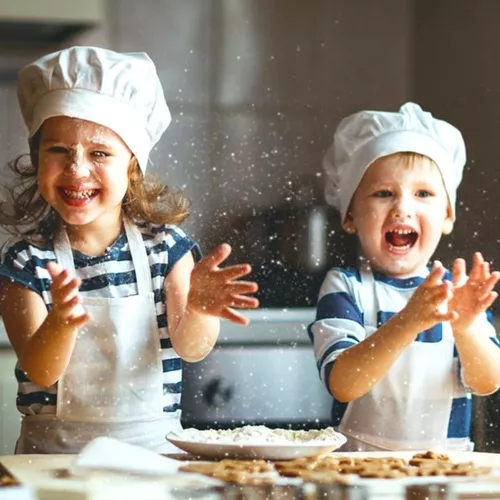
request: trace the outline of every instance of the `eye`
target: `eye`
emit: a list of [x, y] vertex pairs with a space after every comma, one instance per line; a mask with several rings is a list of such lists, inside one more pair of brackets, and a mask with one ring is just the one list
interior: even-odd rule
[[417, 191], [416, 196], [418, 197], [425, 198], [430, 197], [435, 195], [430, 191], [426, 189], [421, 189]]
[[52, 146], [47, 149], [48, 152], [56, 154], [64, 154], [68, 153], [68, 151], [65, 147], [61, 146]]
[[94, 151], [93, 150], [92, 155], [99, 158], [106, 158], [110, 156], [110, 154], [104, 151]]
[[385, 189], [374, 192], [372, 195], [372, 197], [383, 198], [391, 197], [393, 195], [392, 191]]

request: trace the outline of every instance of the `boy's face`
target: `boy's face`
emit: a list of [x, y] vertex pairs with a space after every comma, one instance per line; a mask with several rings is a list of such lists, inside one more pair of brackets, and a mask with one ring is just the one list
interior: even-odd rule
[[410, 277], [424, 271], [440, 240], [441, 235], [451, 233], [454, 220], [440, 173], [436, 165], [426, 157], [414, 156], [410, 164], [403, 155], [391, 155], [376, 160], [367, 170], [353, 197], [349, 213], [344, 223], [345, 229], [349, 232], [355, 231], [358, 235], [364, 256], [370, 261], [372, 267], [393, 277], [400, 278]]

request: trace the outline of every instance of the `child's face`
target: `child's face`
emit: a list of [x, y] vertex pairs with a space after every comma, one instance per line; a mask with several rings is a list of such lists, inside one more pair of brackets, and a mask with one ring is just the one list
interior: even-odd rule
[[121, 205], [128, 186], [128, 167], [132, 156], [129, 149], [118, 135], [111, 130], [95, 123], [64, 116], [47, 119], [42, 127], [38, 158], [38, 184], [42, 196], [60, 215], [67, 224], [74, 225], [84, 225], [96, 222], [114, 221], [121, 216]]
[[343, 225], [351, 233], [354, 229], [358, 235], [364, 256], [371, 262], [372, 267], [393, 277], [404, 278], [423, 272], [434, 252], [443, 233], [448, 234], [452, 229], [454, 221], [448, 199], [439, 170], [428, 158], [417, 156], [410, 162], [401, 155], [391, 155], [377, 160], [367, 170], [353, 197], [349, 213]]

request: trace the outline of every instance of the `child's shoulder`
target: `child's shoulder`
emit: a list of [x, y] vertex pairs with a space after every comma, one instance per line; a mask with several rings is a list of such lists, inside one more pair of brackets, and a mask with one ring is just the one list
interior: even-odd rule
[[175, 225], [169, 224], [157, 224], [149, 222], [144, 223], [138, 223], [137, 226], [143, 237], [144, 241], [153, 240], [161, 240], [169, 237], [175, 239], [176, 241], [182, 239], [189, 239], [189, 236], [179, 227]]
[[34, 237], [28, 240], [18, 236], [13, 236], [6, 241], [1, 247], [1, 262], [4, 263], [7, 261], [15, 261], [21, 259], [25, 261], [34, 260], [49, 260], [55, 258], [52, 242], [41, 238]]
[[328, 273], [329, 277], [345, 280], [350, 280], [361, 283], [361, 277], [360, 270], [356, 267], [333, 267]]
[[177, 225], [165, 224], [143, 223], [145, 224], [136, 224], [141, 233], [146, 247], [154, 253], [158, 253], [167, 252], [169, 255], [176, 254], [182, 255], [194, 247], [198, 249], [197, 243], [181, 229]]
[[324, 280], [320, 291], [320, 295], [330, 293], [334, 291], [339, 292], [343, 292], [352, 294], [357, 287], [361, 284], [361, 278], [359, 269], [352, 267], [333, 267], [328, 272]]

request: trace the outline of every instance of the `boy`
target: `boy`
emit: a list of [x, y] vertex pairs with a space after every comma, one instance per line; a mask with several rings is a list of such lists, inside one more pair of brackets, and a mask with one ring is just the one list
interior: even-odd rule
[[309, 328], [321, 377], [333, 397], [332, 420], [348, 439], [344, 449], [349, 451], [388, 450], [416, 450], [439, 446], [447, 449], [470, 450], [471, 393], [490, 394], [500, 386], [500, 351], [493, 326], [487, 321], [486, 312], [498, 295], [492, 290], [500, 278], [500, 273], [491, 271], [479, 252], [474, 255], [472, 269], [467, 277], [464, 259], [456, 259], [449, 274], [438, 261], [428, 270], [428, 264], [443, 234], [450, 234], [455, 220], [455, 198], [465, 162], [465, 145], [460, 132], [450, 124], [437, 119], [414, 103], [406, 103], [397, 113], [364, 111], [348, 116], [338, 125], [333, 144], [323, 161], [327, 176], [326, 197], [328, 202], [340, 210], [344, 230], [358, 236], [361, 255], [359, 269], [334, 268], [327, 274], [319, 294], [316, 320]]

